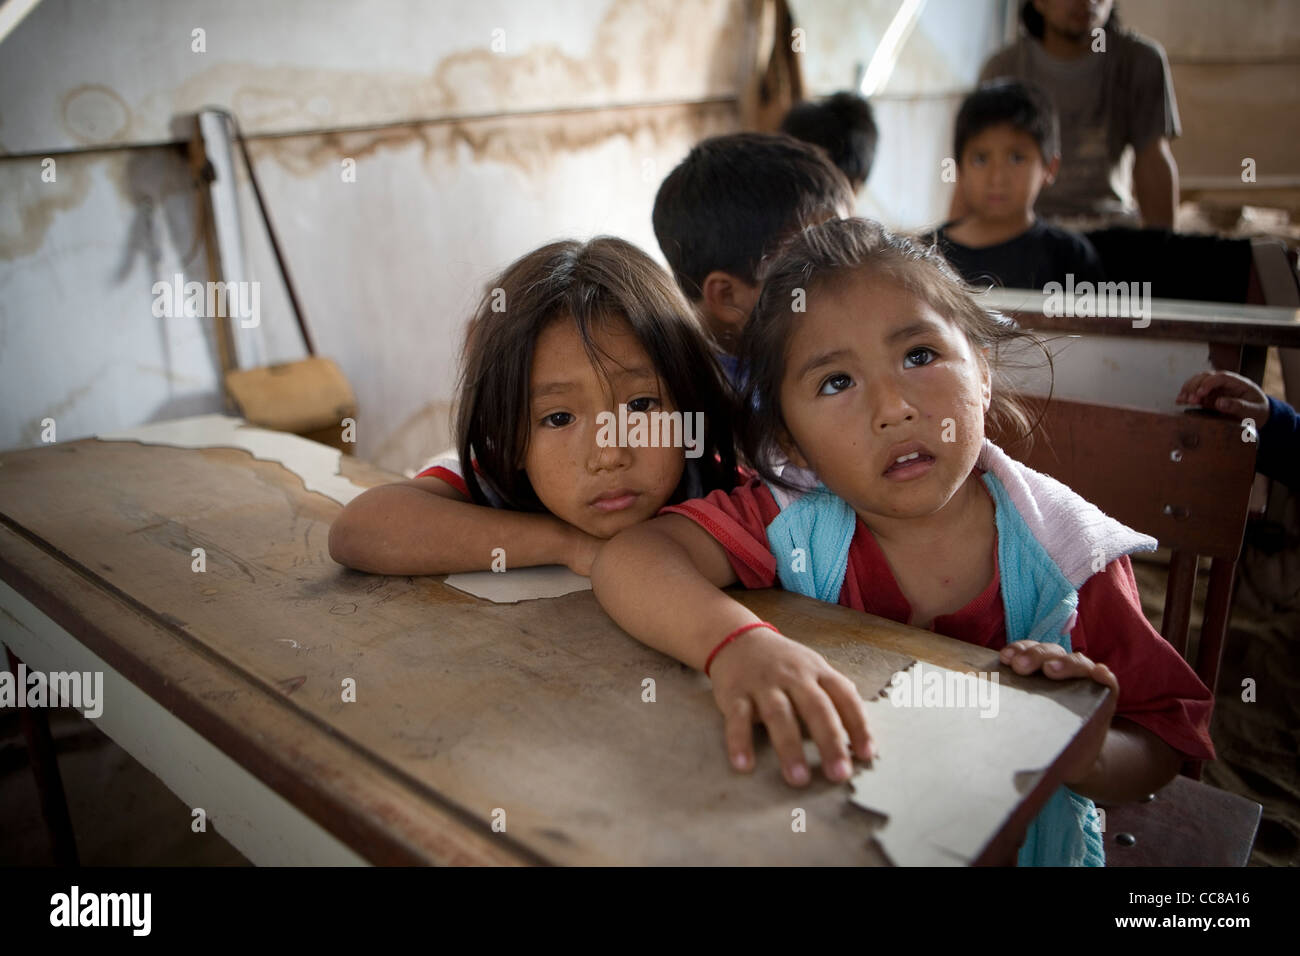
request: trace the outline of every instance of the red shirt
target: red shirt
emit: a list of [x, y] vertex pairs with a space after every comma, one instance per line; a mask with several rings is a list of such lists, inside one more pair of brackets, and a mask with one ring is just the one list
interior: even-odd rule
[[[1080, 587], [1077, 617], [1070, 633], [1071, 649], [1105, 665], [1116, 675], [1120, 689], [1116, 713], [1146, 728], [1190, 759], [1215, 760], [1209, 729], [1213, 697], [1188, 664], [1145, 618], [1129, 558], [1124, 555], [1090, 578]], [[660, 513], [676, 513], [695, 521], [724, 547], [736, 576], [747, 589], [777, 586], [776, 560], [770, 551], [765, 529], [781, 510], [764, 483], [756, 478], [728, 493], [723, 491], [662, 509]], [[905, 624], [911, 619], [911, 607], [895, 581], [887, 560], [869, 529], [858, 517], [838, 604]], [[997, 650], [1006, 644], [1005, 614], [995, 551], [993, 576], [985, 590], [960, 610], [935, 618], [930, 629], [942, 635]]]
[[419, 478], [426, 477], [436, 477], [450, 485], [467, 498], [471, 497], [469, 489], [460, 471], [458, 462], [440, 462], [424, 469], [413, 477]]

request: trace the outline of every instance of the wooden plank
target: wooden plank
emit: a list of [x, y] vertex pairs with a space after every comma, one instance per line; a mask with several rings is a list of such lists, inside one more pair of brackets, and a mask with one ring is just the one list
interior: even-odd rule
[[[269, 695], [218, 659], [196, 651], [185, 635], [135, 607], [129, 599], [100, 587], [83, 569], [69, 566], [18, 533], [6, 523], [0, 526], [0, 576], [47, 618], [52, 628], [64, 629], [99, 660], [281, 797], [370, 862], [394, 865], [430, 864], [508, 864], [534, 860], [491, 834], [468, 832], [442, 806], [422, 796], [357, 750], [301, 720], [279, 695]], [[12, 624], [4, 629], [4, 642], [33, 658], [32, 666], [45, 666], [41, 646], [27, 643]], [[61, 669], [84, 669], [76, 658], [56, 657]], [[106, 703], [105, 728], [113, 723], [115, 702]], [[40, 630], [39, 622], [21, 621], [24, 629]], [[148, 759], [129, 746], [128, 750], [148, 765]], [[13, 603], [5, 603], [5, 612], [15, 617]]]
[[994, 289], [979, 295], [980, 304], [1013, 318], [1024, 328], [1035, 331], [1059, 331], [1135, 338], [1166, 339], [1235, 345], [1300, 347], [1300, 310], [1285, 307], [1150, 299], [1149, 326], [1135, 327], [1131, 318], [1051, 315], [1047, 304], [1048, 296], [1038, 290]]
[[[92, 674], [99, 687], [98, 701], [109, 700], [112, 705], [91, 719], [95, 726], [162, 782], [190, 810], [202, 809], [205, 828], [214, 829], [255, 865], [294, 866], [312, 865], [351, 866], [365, 864], [365, 860], [249, 773], [83, 645], [5, 583], [0, 580], [0, 640], [19, 656], [28, 672]], [[192, 815], [177, 824], [191, 834]], [[20, 713], [44, 715], [44, 711], [23, 707]], [[47, 823], [55, 838], [57, 859], [58, 829]]]
[[[350, 846], [377, 861], [617, 863], [882, 863], [871, 836], [881, 823], [868, 814], [845, 811], [845, 788], [820, 779], [801, 791], [785, 786], [770, 748], [762, 747], [755, 775], [735, 775], [726, 766], [720, 720], [706, 678], [628, 638], [609, 621], [588, 593], [521, 605], [491, 605], [448, 588], [437, 578], [383, 578], [342, 570], [326, 554], [326, 531], [339, 506], [278, 465], [229, 448], [191, 450], [92, 440], [0, 455], [0, 501], [5, 502], [0, 575], [123, 674]], [[998, 670], [997, 653], [796, 596], [770, 591], [736, 594], [766, 618], [825, 654], [869, 698], [917, 657], [959, 669]], [[1069, 719], [1042, 730], [1068, 743], [1101, 699], [1094, 687], [1019, 678], [1006, 670], [1003, 682], [1060, 700]], [[1059, 775], [1060, 757], [989, 845], [1003, 859]], [[342, 472], [367, 484], [393, 477], [345, 458]], [[807, 832], [794, 835], [789, 824], [794, 806], [807, 811]], [[356, 680], [356, 703], [341, 700], [342, 679]], [[190, 570], [196, 546], [206, 550], [206, 572]], [[656, 702], [641, 700], [645, 677], [656, 680]], [[497, 809], [506, 811], [506, 833], [490, 832]], [[984, 746], [1000, 740], [991, 725]]]

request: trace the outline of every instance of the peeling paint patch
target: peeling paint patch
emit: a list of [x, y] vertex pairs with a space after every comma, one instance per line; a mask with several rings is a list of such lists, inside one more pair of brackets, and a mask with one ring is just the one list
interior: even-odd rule
[[326, 496], [344, 506], [367, 488], [354, 483], [339, 473], [341, 453], [337, 450], [291, 434], [249, 426], [242, 419], [221, 415], [203, 415], [174, 421], [151, 424], [120, 432], [94, 436], [100, 441], [134, 441], [146, 444], [188, 448], [232, 447], [248, 451], [255, 459], [276, 462], [300, 477], [306, 489]]
[[[1050, 765], [1077, 732], [1082, 721], [1079, 704], [1097, 692], [1087, 687], [1062, 685], [1030, 692], [1004, 683], [999, 689], [999, 713], [992, 719], [983, 719], [975, 707], [896, 707], [885, 695], [866, 704], [868, 722], [883, 754], [870, 767], [858, 770], [850, 779], [850, 803], [886, 819], [873, 836], [890, 860], [898, 866], [940, 866], [967, 865], [976, 859], [984, 844], [1022, 799], [1025, 783]], [[907, 752], [899, 752], [900, 741], [908, 742]], [[952, 780], [962, 780], [962, 787], [950, 786]]]

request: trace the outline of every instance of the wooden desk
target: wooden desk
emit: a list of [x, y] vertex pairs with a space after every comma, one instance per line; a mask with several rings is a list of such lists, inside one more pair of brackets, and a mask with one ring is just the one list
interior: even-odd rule
[[[285, 467], [229, 447], [191, 449], [95, 439], [0, 454], [0, 637], [30, 669], [105, 671], [105, 704], [97, 723], [256, 863], [875, 864], [889, 862], [874, 836], [896, 824], [848, 804], [848, 788], [820, 777], [800, 791], [783, 784], [771, 747], [762, 742], [754, 775], [735, 775], [726, 765], [720, 720], [705, 678], [627, 637], [607, 619], [588, 591], [549, 601], [497, 606], [455, 591], [435, 577], [380, 577], [344, 570], [327, 557], [327, 530], [340, 505]], [[986, 833], [974, 834], [973, 862], [1011, 861], [1026, 825], [1058, 783], [1062, 759], [1106, 693], [1094, 684], [1019, 678], [1003, 668], [1001, 713], [955, 744], [965, 755], [987, 749], [1020, 770]], [[869, 698], [915, 659], [959, 670], [998, 671], [994, 652], [779, 591], [761, 591], [736, 596], [788, 633], [822, 651]], [[937, 765], [941, 755], [909, 749], [907, 720], [880, 742], [885, 757], [930, 775], [938, 794], [962, 794], [980, 774]], [[360, 488], [396, 478], [363, 463], [342, 457], [340, 474]], [[302, 439], [257, 431], [266, 447], [303, 449]], [[1029, 744], [1057, 756], [1016, 763]], [[192, 571], [194, 548], [206, 549], [206, 572]], [[656, 702], [641, 699], [645, 677], [656, 680]], [[806, 811], [806, 833], [791, 828], [795, 808]], [[343, 701], [343, 679], [354, 679], [356, 702]], [[505, 810], [506, 832], [491, 829], [495, 810]]]
[[1036, 331], [1057, 331], [1070, 333], [1206, 343], [1214, 368], [1240, 372], [1260, 382], [1263, 372], [1264, 353], [1268, 347], [1300, 349], [1300, 308], [1160, 299], [1150, 301], [1149, 326], [1134, 327], [1132, 318], [1050, 315], [1046, 306], [1049, 296], [1039, 290], [993, 289], [979, 296], [982, 305], [1016, 319], [1022, 327]]

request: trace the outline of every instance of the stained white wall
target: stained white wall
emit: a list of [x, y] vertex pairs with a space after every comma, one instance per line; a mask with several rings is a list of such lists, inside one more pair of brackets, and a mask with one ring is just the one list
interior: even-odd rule
[[[358, 455], [405, 471], [445, 444], [456, 356], [468, 307], [492, 273], [545, 240], [618, 234], [657, 254], [649, 214], [659, 181], [699, 137], [735, 129], [745, 7], [737, 0], [694, 0], [687, 18], [672, 0], [488, 0], [470, 5], [444, 0], [115, 1], [44, 0], [0, 47], [0, 448], [36, 444], [45, 418], [55, 418], [59, 441], [220, 407], [211, 320], [152, 317], [152, 284], [181, 270], [188, 279], [207, 279], [184, 152], [174, 146], [182, 118], [209, 104], [232, 108], [240, 117], [320, 353], [339, 361], [360, 399]], [[261, 336], [270, 360], [298, 358], [303, 352], [248, 190], [241, 177], [242, 214], [249, 237], [251, 278], [262, 282], [262, 327], [235, 333]], [[342, 181], [341, 162], [356, 159], [356, 183]], [[55, 160], [55, 182], [41, 181], [45, 157]], [[192, 31], [200, 27], [206, 51], [196, 53]]]
[[[736, 129], [748, 6], [746, 0], [479, 0], [228, 0], [44, 0], [0, 47], [0, 448], [39, 443], [42, 419], [54, 418], [59, 441], [219, 408], [215, 343], [210, 320], [153, 318], [151, 286], [175, 273], [206, 280], [203, 249], [197, 244], [193, 189], [179, 140], [185, 118], [207, 104], [229, 107], [240, 115], [319, 350], [342, 364], [361, 405], [358, 454], [394, 470], [408, 470], [445, 443], [457, 352], [468, 308], [492, 273], [542, 241], [563, 236], [622, 235], [659, 257], [649, 213], [659, 181], [700, 137]], [[957, 106], [985, 58], [1003, 41], [1009, 0], [929, 0], [874, 105], [882, 133], [876, 166], [857, 210], [901, 229], [920, 229], [944, 218], [952, 188], [939, 178]], [[804, 39], [803, 68], [812, 95], [852, 86], [899, 8], [899, 0], [791, 0]], [[262, 283], [262, 327], [236, 333], [258, 336], [270, 360], [294, 359], [303, 353], [243, 176], [239, 185], [254, 278]], [[1202, 32], [1144, 0], [1128, 0], [1129, 18], [1208, 70]], [[1279, 34], [1257, 26], [1282, 10], [1271, 0], [1250, 0], [1256, 16], [1220, 25], [1245, 38], [1233, 45], [1286, 60], [1294, 55], [1294, 16]], [[1187, 6], [1204, 25], [1217, 23], [1207, 0]], [[342, 181], [341, 161], [356, 159], [357, 182]], [[42, 181], [42, 159], [54, 159], [57, 179]], [[194, 50], [195, 29], [203, 29], [205, 52]]]
[[[4, 46], [0, 84], [21, 91], [6, 108], [0, 134], [9, 153], [74, 146], [170, 141], [172, 118], [216, 102], [235, 108], [250, 133], [287, 132], [454, 117], [665, 101], [687, 101], [734, 94], [737, 60], [730, 38], [739, 34], [738, 6], [724, 0], [695, 0], [685, 18], [680, 5], [662, 0], [548, 0], [544, 3], [484, 0], [469, 4], [439, 0], [225, 0], [221, 2], [129, 0], [102, 3], [79, 0], [45, 0]], [[194, 30], [203, 29], [205, 52], [195, 52]]]

